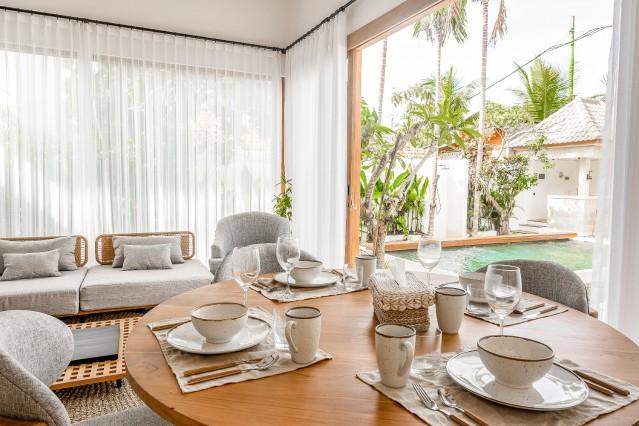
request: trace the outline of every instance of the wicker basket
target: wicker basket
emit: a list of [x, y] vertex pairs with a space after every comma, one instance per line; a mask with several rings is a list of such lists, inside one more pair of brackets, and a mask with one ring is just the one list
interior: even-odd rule
[[369, 284], [373, 297], [374, 310], [379, 323], [393, 323], [413, 326], [419, 331], [427, 331], [430, 324], [428, 308], [435, 303], [435, 293], [434, 288], [416, 278], [412, 273], [406, 273], [407, 283], [405, 287], [400, 287], [390, 274], [385, 271], [380, 271], [371, 276]]

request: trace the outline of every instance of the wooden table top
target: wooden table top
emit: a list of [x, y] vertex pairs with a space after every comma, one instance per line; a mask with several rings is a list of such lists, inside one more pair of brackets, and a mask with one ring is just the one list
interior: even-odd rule
[[[337, 425], [422, 424], [420, 419], [355, 377], [356, 371], [375, 369], [374, 327], [377, 323], [373, 312], [371, 294], [367, 291], [290, 303], [274, 303], [253, 291], [249, 291], [249, 304], [271, 311], [276, 308], [281, 317], [291, 306], [317, 306], [322, 312], [321, 348], [333, 355], [334, 359], [288, 373], [186, 394], [182, 394], [161, 352], [157, 340], [145, 324], [158, 320], [188, 315], [194, 306], [217, 301], [241, 300], [241, 290], [232, 280], [180, 294], [149, 311], [132, 331], [125, 352], [129, 380], [141, 399], [156, 412], [175, 424], [195, 425], [210, 424], [240, 425], [329, 424]], [[565, 313], [508, 327], [507, 333], [541, 340], [553, 347], [558, 358], [568, 358], [584, 366], [639, 385], [639, 347], [619, 332], [602, 322], [572, 309]], [[498, 333], [498, 327], [487, 322], [465, 316], [459, 335], [444, 335], [442, 351], [447, 352], [474, 345], [481, 336]], [[633, 424], [639, 417], [639, 401], [613, 413], [599, 418], [590, 424]], [[431, 323], [436, 324], [434, 308], [430, 308]]]

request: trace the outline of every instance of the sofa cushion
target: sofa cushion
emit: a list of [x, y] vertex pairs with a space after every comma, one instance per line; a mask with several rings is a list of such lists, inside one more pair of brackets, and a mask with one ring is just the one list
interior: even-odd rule
[[56, 249], [60, 249], [59, 266], [59, 271], [72, 271], [78, 268], [75, 261], [75, 250], [77, 237], [72, 236], [41, 240], [32, 240], [18, 241], [0, 240], [0, 274], [4, 271], [4, 267], [3, 263], [2, 254], [9, 253], [21, 253], [44, 252]]
[[156, 245], [126, 245], [123, 247], [124, 259], [122, 267], [122, 271], [133, 270], [168, 269], [172, 269], [171, 254], [171, 248], [169, 244], [160, 244]]
[[2, 255], [5, 268], [4, 271], [0, 277], [0, 281], [5, 281], [49, 277], [58, 277], [62, 275], [59, 269], [60, 250], [57, 249], [45, 252], [23, 253], [6, 253]]
[[80, 287], [87, 272], [87, 268], [80, 268], [74, 271], [63, 271], [59, 277], [38, 278], [4, 282], [0, 283], [0, 310], [33, 310], [56, 316], [70, 315], [77, 314], [79, 310], [79, 299]]
[[113, 268], [109, 265], [98, 265], [90, 268], [82, 284], [80, 292], [80, 306], [82, 310], [110, 309], [117, 308], [156, 305], [177, 294], [210, 284], [213, 280], [213, 276], [200, 261], [192, 259], [182, 264], [176, 264], [173, 269], [153, 270], [135, 270], [125, 271]]
[[114, 236], [112, 240], [115, 255], [112, 264], [113, 269], [122, 267], [124, 260], [124, 256], [123, 247], [126, 245], [148, 245], [169, 244], [171, 247], [171, 259], [172, 263], [179, 264], [185, 263], [181, 247], [181, 236], [177, 235], [170, 236], [162, 235], [155, 235], [153, 236]]

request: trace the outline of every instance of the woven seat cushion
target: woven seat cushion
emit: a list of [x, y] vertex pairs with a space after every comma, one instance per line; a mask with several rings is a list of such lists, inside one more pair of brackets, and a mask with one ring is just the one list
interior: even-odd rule
[[0, 282], [0, 310], [17, 310], [22, 309], [42, 312], [50, 315], [59, 316], [77, 314], [79, 310], [79, 301], [80, 287], [87, 272], [87, 268], [80, 268], [73, 271], [63, 271], [59, 277], [52, 277]]
[[200, 261], [192, 259], [180, 264], [175, 264], [173, 269], [153, 270], [136, 270], [124, 271], [120, 269], [113, 268], [109, 265], [98, 265], [90, 268], [80, 289], [80, 306], [82, 310], [108, 309], [141, 306], [156, 305], [171, 297], [184, 292], [210, 284], [213, 280], [213, 276]]

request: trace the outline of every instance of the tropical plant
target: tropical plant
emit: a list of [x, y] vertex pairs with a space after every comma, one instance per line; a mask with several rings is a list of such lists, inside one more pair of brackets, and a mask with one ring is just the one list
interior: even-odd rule
[[[440, 9], [420, 20], [415, 23], [413, 29], [413, 36], [416, 38], [423, 34], [436, 48], [436, 69], [434, 82], [435, 100], [435, 105], [439, 104], [441, 93], [441, 56], [443, 47], [450, 37], [452, 35], [458, 43], [467, 40], [466, 23], [466, 10], [467, 0], [455, 0], [448, 6]], [[429, 216], [427, 234], [432, 236], [434, 229], [434, 221], [436, 210], [438, 174], [438, 153], [436, 150], [433, 156], [431, 174], [430, 172], [431, 189], [429, 199]], [[434, 145], [439, 145], [436, 140]]]
[[492, 28], [490, 40], [488, 36], [489, 6], [489, 0], [474, 0], [481, 2], [482, 10], [482, 48], [481, 61], [480, 94], [479, 125], [478, 126], [479, 138], [477, 142], [477, 152], [475, 165], [471, 170], [473, 194], [473, 206], [472, 225], [471, 234], [476, 235], [479, 229], [480, 200], [481, 196], [479, 185], [480, 173], [478, 173], [482, 168], [483, 161], [485, 130], [486, 89], [487, 81], [486, 76], [487, 64], [488, 46], [489, 42], [495, 45], [498, 39], [503, 37], [507, 30], [506, 21], [507, 15], [505, 5], [505, 0], [499, 0], [498, 11], [495, 21]]
[[[442, 98], [439, 105], [435, 102], [434, 79], [425, 80], [403, 92], [393, 95], [393, 102], [399, 107], [404, 107], [405, 113], [401, 125], [393, 131], [393, 139], [385, 143], [386, 150], [373, 158], [369, 165], [370, 173], [362, 199], [361, 219], [373, 233], [373, 250], [378, 259], [378, 265], [384, 265], [384, 243], [389, 226], [400, 213], [407, 199], [408, 190], [413, 184], [415, 176], [429, 157], [437, 152], [440, 145], [463, 145], [466, 139], [478, 137], [474, 127], [475, 115], [468, 115], [468, 103], [470, 88], [461, 88], [452, 69], [447, 72], [442, 80]], [[393, 187], [390, 177], [396, 166], [404, 164], [400, 153], [409, 145], [427, 150], [424, 156], [416, 165], [408, 167], [408, 174], [398, 187]], [[373, 197], [378, 180], [382, 182], [378, 203], [373, 204]]]
[[483, 203], [485, 210], [483, 216], [489, 218], [500, 235], [506, 235], [510, 233], [509, 223], [516, 205], [516, 198], [520, 193], [537, 185], [538, 181], [537, 175], [529, 170], [529, 164], [532, 159], [536, 159], [542, 163], [545, 169], [550, 169], [552, 165], [543, 146], [544, 136], [539, 136], [536, 140], [530, 143], [525, 152], [502, 156], [503, 151], [497, 156], [488, 156], [481, 170], [480, 188], [483, 198]]
[[287, 179], [283, 174], [281, 177], [281, 182], [277, 185], [282, 187], [282, 191], [277, 195], [273, 196], [273, 209], [275, 214], [285, 218], [290, 221], [292, 218], [292, 179]]
[[521, 89], [512, 90], [535, 123], [542, 121], [562, 107], [571, 100], [569, 93], [569, 83], [568, 78], [564, 76], [558, 68], [551, 65], [539, 58], [532, 63], [529, 74], [522, 67], [518, 67], [518, 73], [522, 85]]

